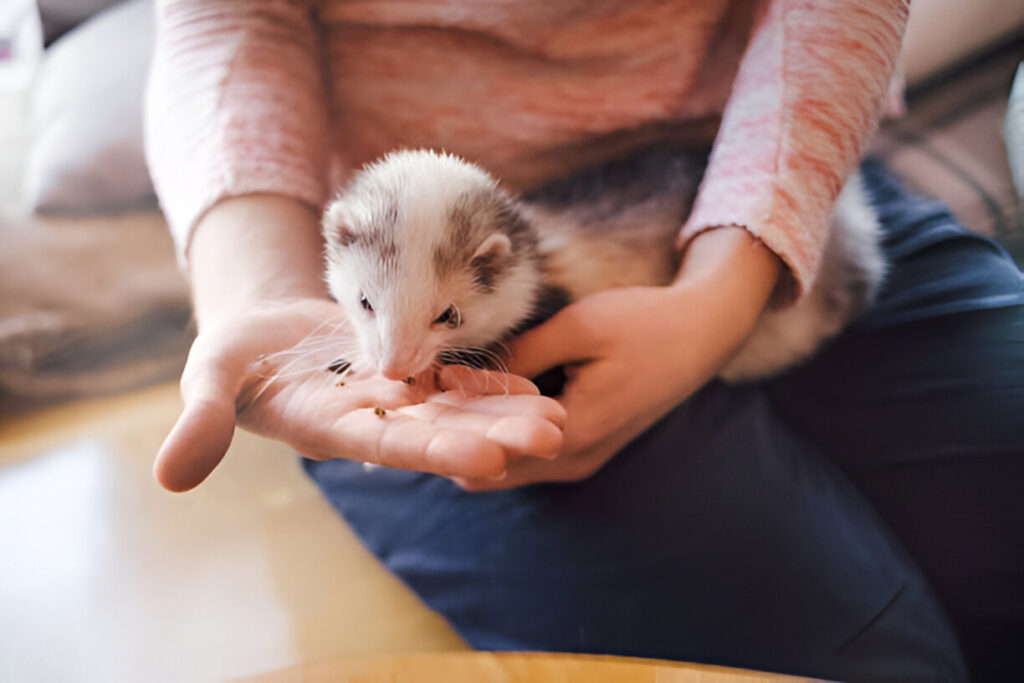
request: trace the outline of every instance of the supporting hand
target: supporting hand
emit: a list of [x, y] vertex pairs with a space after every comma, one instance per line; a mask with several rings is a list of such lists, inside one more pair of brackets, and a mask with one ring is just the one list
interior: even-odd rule
[[576, 481], [592, 475], [619, 450], [717, 374], [753, 328], [778, 279], [780, 268], [777, 258], [740, 228], [722, 228], [700, 235], [691, 245], [679, 277], [671, 286], [626, 288], [596, 293], [569, 306], [547, 322], [521, 336], [514, 345], [511, 371], [531, 378], [555, 366], [566, 365], [568, 380], [560, 400], [568, 415], [562, 453], [555, 460], [522, 459], [511, 464], [507, 477], [500, 481], [461, 478], [456, 481], [468, 490], [489, 490], [546, 481]]

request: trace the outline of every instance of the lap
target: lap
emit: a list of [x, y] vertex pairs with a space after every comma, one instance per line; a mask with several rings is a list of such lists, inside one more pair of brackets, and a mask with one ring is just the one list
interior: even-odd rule
[[920, 563], [957, 625], [973, 667], [989, 666], [977, 679], [988, 680], [1024, 665], [1017, 644], [1024, 634], [1024, 509], [1018, 494], [1024, 487], [1024, 313], [1020, 271], [993, 241], [965, 231], [943, 204], [908, 194], [881, 167], [868, 165], [865, 172], [886, 232], [885, 248], [893, 269], [876, 306], [847, 333], [809, 362], [768, 384], [766, 389], [777, 416], [837, 464], [852, 478]]
[[809, 361], [765, 385], [778, 412], [809, 441], [822, 448], [847, 471], [864, 471], [925, 460], [1024, 452], [1024, 432], [1018, 419], [1024, 409], [1024, 277], [1008, 255], [992, 240], [966, 231], [942, 202], [906, 193], [895, 178], [875, 163], [864, 164], [866, 186], [878, 210], [884, 234], [883, 246], [891, 269], [876, 303], [851, 328]]
[[474, 646], [487, 649], [583, 651], [701, 661], [857, 680], [872, 676], [914, 675], [937, 680], [957, 680], [957, 650], [944, 617], [909, 558], [871, 510], [834, 467], [775, 420], [761, 389], [712, 385], [672, 413], [618, 455], [602, 471], [582, 484], [537, 486], [499, 493], [468, 494], [437, 477], [387, 470], [364, 472], [358, 464], [336, 461], [306, 465], [330, 499], [384, 563], [449, 620]]

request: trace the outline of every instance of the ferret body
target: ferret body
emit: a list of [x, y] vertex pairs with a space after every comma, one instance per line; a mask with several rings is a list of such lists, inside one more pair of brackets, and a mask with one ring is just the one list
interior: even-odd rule
[[[481, 168], [453, 156], [426, 151], [397, 151], [360, 170], [325, 209], [326, 277], [331, 294], [343, 306], [356, 331], [363, 361], [393, 380], [412, 376], [432, 365], [443, 352], [480, 352], [556, 312], [559, 307], [595, 292], [616, 287], [669, 284], [679, 265], [674, 242], [691, 206], [706, 163], [706, 153], [658, 148], [572, 174], [513, 197]], [[765, 311], [747, 341], [719, 374], [728, 381], [754, 380], [772, 375], [808, 357], [872, 301], [884, 275], [877, 220], [855, 173], [839, 195], [818, 278], [809, 292], [791, 307]]]

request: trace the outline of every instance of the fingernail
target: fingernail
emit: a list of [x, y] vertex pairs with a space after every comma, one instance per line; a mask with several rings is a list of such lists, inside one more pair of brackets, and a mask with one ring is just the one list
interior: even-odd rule
[[487, 479], [491, 481], [501, 481], [507, 478], [508, 474], [507, 468], [499, 475], [495, 477], [488, 477]]

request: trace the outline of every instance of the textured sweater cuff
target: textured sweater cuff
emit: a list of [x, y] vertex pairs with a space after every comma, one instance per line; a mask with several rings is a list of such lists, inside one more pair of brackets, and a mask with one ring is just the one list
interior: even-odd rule
[[708, 230], [727, 226], [742, 227], [780, 258], [785, 267], [772, 299], [772, 306], [785, 306], [797, 299], [812, 286], [816, 267], [815, 258], [817, 253], [816, 244], [799, 240], [807, 233], [793, 230], [791, 226], [778, 224], [777, 218], [773, 218], [773, 198], [765, 193], [765, 185], [772, 183], [771, 179], [746, 177], [720, 179], [714, 186], [703, 189], [691, 214], [680, 234], [678, 245], [682, 250], [698, 235]]

